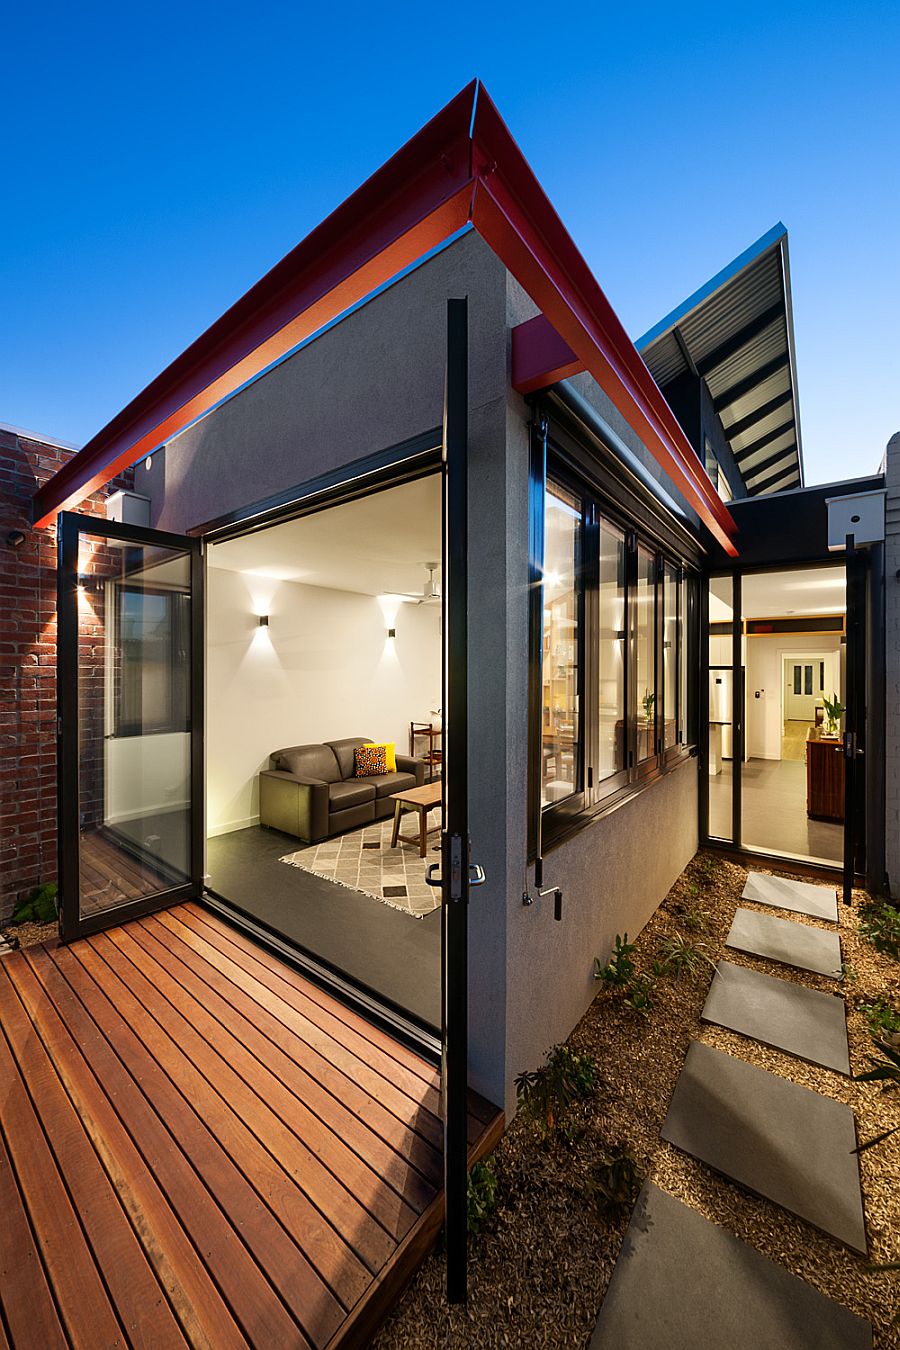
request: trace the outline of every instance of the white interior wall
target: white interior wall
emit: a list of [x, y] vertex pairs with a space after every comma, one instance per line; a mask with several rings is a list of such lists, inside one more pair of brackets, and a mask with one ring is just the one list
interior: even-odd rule
[[784, 656], [801, 650], [805, 653], [840, 652], [840, 635], [827, 634], [818, 636], [796, 635], [779, 637], [754, 637], [747, 640], [746, 674], [747, 696], [747, 743], [750, 758], [781, 759], [782, 722], [781, 717], [783, 668]]
[[[258, 577], [209, 566], [207, 588], [207, 833], [220, 834], [258, 823], [258, 773], [276, 748], [361, 735], [397, 742], [398, 752], [407, 753], [409, 721], [427, 720], [441, 700], [441, 662], [440, 607], [402, 603], [391, 605], [373, 596]], [[259, 627], [258, 615], [269, 614], [269, 627]], [[397, 629], [394, 640], [385, 636], [389, 626]]]

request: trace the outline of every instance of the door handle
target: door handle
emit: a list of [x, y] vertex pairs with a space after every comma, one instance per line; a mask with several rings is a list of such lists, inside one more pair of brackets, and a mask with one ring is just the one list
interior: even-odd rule
[[[486, 882], [486, 876], [482, 867], [477, 864], [469, 864], [469, 888], [480, 886]], [[440, 866], [440, 863], [431, 863], [426, 870], [426, 884], [432, 887], [441, 887], [444, 880], [436, 874]]]

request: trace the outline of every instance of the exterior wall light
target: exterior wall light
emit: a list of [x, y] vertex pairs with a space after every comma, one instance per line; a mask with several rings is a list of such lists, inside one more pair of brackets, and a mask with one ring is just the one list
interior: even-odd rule
[[396, 636], [396, 628], [387, 628], [387, 635], [388, 639], [394, 639]]
[[269, 615], [259, 615], [258, 618], [258, 625], [261, 627], [267, 627], [269, 624]]

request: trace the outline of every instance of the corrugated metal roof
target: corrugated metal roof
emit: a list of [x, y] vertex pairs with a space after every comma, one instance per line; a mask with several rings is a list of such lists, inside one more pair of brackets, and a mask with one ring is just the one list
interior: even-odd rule
[[[635, 343], [660, 388], [691, 368], [705, 379], [750, 495], [802, 484], [803, 470], [793, 342], [787, 232], [781, 222]], [[779, 427], [787, 428], [783, 436], [772, 437]], [[777, 401], [777, 407], [767, 411], [767, 405]]]

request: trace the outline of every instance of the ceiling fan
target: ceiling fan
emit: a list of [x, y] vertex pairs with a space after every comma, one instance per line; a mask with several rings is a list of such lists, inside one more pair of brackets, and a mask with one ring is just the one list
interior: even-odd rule
[[421, 593], [397, 592], [389, 592], [389, 594], [420, 605], [435, 605], [441, 603], [441, 588], [440, 581], [435, 580], [435, 573], [441, 565], [436, 562], [427, 562], [423, 564], [428, 574], [428, 579], [424, 582]]

